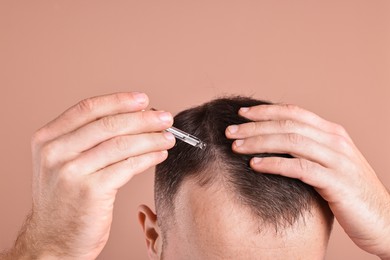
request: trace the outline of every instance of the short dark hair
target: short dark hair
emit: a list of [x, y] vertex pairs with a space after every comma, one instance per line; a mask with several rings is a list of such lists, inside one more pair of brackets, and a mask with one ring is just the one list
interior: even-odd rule
[[[280, 225], [285, 226], [294, 224], [304, 212], [309, 212], [313, 206], [319, 206], [329, 214], [329, 220], [333, 221], [328, 205], [312, 187], [298, 180], [276, 175], [263, 174], [253, 171], [248, 162], [255, 155], [245, 155], [234, 153], [231, 148], [233, 140], [226, 139], [225, 130], [229, 125], [249, 122], [249, 120], [237, 114], [241, 107], [272, 104], [271, 103], [246, 97], [235, 96], [216, 99], [199, 106], [185, 110], [176, 115], [174, 121], [174, 126], [198, 137], [208, 145], [203, 150], [191, 146], [181, 141], [177, 141], [176, 145], [169, 152], [168, 158], [156, 167], [155, 180], [155, 199], [157, 215], [160, 221], [166, 222], [174, 207], [174, 201], [179, 188], [185, 180], [190, 179], [201, 186], [211, 185], [217, 180], [225, 185], [238, 198], [239, 202], [248, 207], [250, 211], [264, 223], [273, 225], [276, 229]], [[292, 157], [286, 154], [256, 154], [262, 157], [272, 156], [287, 157]]]

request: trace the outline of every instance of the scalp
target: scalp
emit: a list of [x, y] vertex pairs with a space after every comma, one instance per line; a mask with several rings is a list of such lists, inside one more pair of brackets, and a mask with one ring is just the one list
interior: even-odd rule
[[[298, 180], [281, 176], [264, 174], [253, 171], [248, 164], [253, 155], [235, 154], [231, 148], [233, 140], [226, 139], [225, 132], [227, 126], [234, 124], [243, 124], [251, 121], [238, 115], [238, 110], [242, 107], [271, 104], [269, 102], [236, 96], [234, 97], [220, 98], [196, 107], [183, 111], [176, 116], [174, 126], [198, 137], [207, 144], [206, 149], [201, 150], [179, 141], [169, 152], [168, 159], [156, 167], [155, 182], [155, 199], [157, 213], [165, 223], [173, 211], [175, 198], [181, 185], [189, 178], [200, 186], [205, 187], [212, 185], [222, 185], [232, 193], [237, 203], [246, 207], [262, 222], [274, 226], [276, 230], [282, 226], [290, 226], [315, 206], [327, 207], [327, 205], [312, 187]], [[272, 156], [287, 157], [292, 157], [286, 154], [256, 154], [262, 157]]]

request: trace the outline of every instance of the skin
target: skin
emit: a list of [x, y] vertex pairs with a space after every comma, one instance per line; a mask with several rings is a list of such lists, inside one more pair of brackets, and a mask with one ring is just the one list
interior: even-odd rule
[[[32, 139], [33, 167], [33, 204], [32, 211], [21, 231], [13, 248], [1, 255], [0, 259], [93, 259], [97, 257], [107, 242], [112, 219], [113, 207], [117, 191], [134, 176], [166, 159], [168, 150], [176, 142], [171, 134], [160, 132], [172, 125], [173, 120], [171, 114], [160, 111], [141, 111], [148, 106], [148, 97], [142, 93], [119, 93], [84, 100], [67, 111], [35, 133]], [[297, 178], [313, 186], [328, 202], [335, 216], [346, 232], [359, 247], [384, 259], [390, 259], [390, 196], [370, 166], [353, 143], [344, 129], [296, 106], [271, 105], [240, 109], [240, 114], [257, 122], [229, 127], [226, 131], [227, 138], [236, 139], [231, 148], [238, 153], [282, 152], [294, 155], [296, 159], [267, 158], [261, 160], [252, 159], [251, 166], [258, 171]], [[156, 228], [144, 228], [148, 243], [158, 250], [163, 244], [147, 238], [157, 238], [160, 230]], [[150, 223], [157, 218], [147, 207], [141, 207], [140, 219]]]
[[330, 207], [336, 218], [347, 234], [358, 247], [383, 259], [390, 259], [390, 195], [369, 164], [354, 144], [344, 128], [339, 125], [329, 122], [310, 112], [293, 105], [268, 105], [240, 109], [239, 114], [256, 122], [247, 123], [237, 126], [229, 126], [226, 131], [226, 136], [235, 140], [231, 149], [238, 153], [287, 153], [293, 155], [296, 159], [276, 158], [253, 158], [250, 165], [254, 170], [272, 174], [276, 174], [299, 179], [315, 188], [324, 199], [328, 201]]
[[[322, 211], [313, 207], [311, 214], [305, 211], [304, 218], [298, 220], [293, 226], [280, 228], [277, 234], [274, 226], [267, 225], [260, 223], [258, 217], [252, 215], [250, 211], [244, 206], [237, 204], [232, 196], [235, 196], [219, 184], [214, 184], [210, 187], [204, 188], [189, 180], [184, 182], [181, 186], [176, 197], [174, 213], [162, 223], [167, 231], [163, 234], [157, 222], [157, 217], [151, 209], [144, 205], [140, 206], [139, 219], [145, 235], [149, 259], [186, 259], [190, 260], [205, 259], [271, 259], [324, 259], [331, 228], [326, 224], [326, 220]], [[164, 245], [164, 253], [161, 252]]]
[[172, 125], [173, 119], [170, 113], [159, 111], [141, 111], [148, 106], [148, 97], [141, 93], [120, 93], [83, 100], [69, 109], [57, 118], [36, 132], [32, 139], [33, 165], [33, 205], [32, 212], [20, 234], [14, 248], [1, 259], [93, 259], [97, 257], [107, 242], [112, 220], [113, 206], [118, 189], [128, 182], [133, 176], [163, 161], [167, 156], [167, 150], [175, 144], [175, 138], [169, 133], [160, 132]]

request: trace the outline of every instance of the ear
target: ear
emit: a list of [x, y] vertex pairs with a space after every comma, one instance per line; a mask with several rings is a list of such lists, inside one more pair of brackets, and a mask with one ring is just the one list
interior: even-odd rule
[[162, 251], [162, 238], [160, 229], [157, 223], [157, 216], [148, 206], [144, 205], [140, 205], [138, 208], [138, 216], [139, 222], [143, 230], [145, 236], [149, 259], [160, 259]]

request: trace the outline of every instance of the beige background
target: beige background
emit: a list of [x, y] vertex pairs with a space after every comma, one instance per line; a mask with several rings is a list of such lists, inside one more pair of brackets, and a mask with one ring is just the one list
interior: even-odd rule
[[[31, 168], [29, 144], [32, 132], [84, 97], [113, 92], [135, 90], [148, 92], [153, 106], [175, 113], [185, 108], [224, 94], [231, 93], [249, 95], [278, 102], [294, 103], [311, 110], [328, 119], [344, 125], [386, 185], [390, 188], [390, 167], [389, 163], [390, 131], [390, 1], [335, 1], [257, 1], [253, 0], [221, 1], [210, 0], [198, 1], [116, 1], [0, 0], [0, 62], [1, 110], [0, 199], [0, 249], [10, 246], [31, 204]], [[98, 259], [146, 259], [144, 241], [136, 219], [136, 208], [139, 203], [152, 204], [153, 175], [151, 170], [134, 178], [118, 195], [110, 240]], [[378, 259], [357, 249], [336, 224], [327, 259]]]

